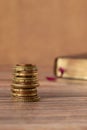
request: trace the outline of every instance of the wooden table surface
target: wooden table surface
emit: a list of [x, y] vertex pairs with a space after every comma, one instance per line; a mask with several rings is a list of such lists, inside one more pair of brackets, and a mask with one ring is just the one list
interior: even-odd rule
[[48, 81], [44, 78], [47, 76], [51, 76], [52, 74], [51, 69], [48, 69], [44, 67], [39, 71], [40, 75], [40, 86], [38, 89], [38, 93], [42, 99], [38, 102], [28, 102], [30, 103], [22, 102], [17, 102], [13, 101], [10, 94], [11, 94], [10, 90], [11, 86], [11, 70], [6, 68], [7, 69], [1, 69], [0, 72], [0, 130], [48, 130], [87, 130], [87, 81], [73, 80], [67, 80], [63, 79], [52, 82], [53, 81]]

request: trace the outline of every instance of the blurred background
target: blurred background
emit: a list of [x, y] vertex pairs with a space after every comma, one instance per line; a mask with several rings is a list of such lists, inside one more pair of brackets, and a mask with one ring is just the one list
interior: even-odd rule
[[0, 64], [6, 64], [27, 63], [31, 63], [45, 66], [46, 65], [53, 65], [54, 59], [58, 56], [82, 54], [87, 52], [87, 0], [1, 0], [0, 3]]

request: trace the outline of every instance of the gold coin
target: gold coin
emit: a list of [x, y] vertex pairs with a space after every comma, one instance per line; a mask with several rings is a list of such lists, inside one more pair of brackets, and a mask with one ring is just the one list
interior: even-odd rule
[[19, 72], [15, 73], [12, 75], [17, 76], [22, 76], [26, 77], [31, 76], [33, 76], [31, 75], [35, 76], [39, 74], [37, 72], [33, 73], [17, 73]]
[[12, 92], [13, 97], [14, 96], [23, 97], [30, 97], [38, 95], [37, 94], [37, 93], [26, 94], [22, 92], [23, 93], [16, 93]]
[[32, 94], [37, 93], [37, 90], [31, 91], [26, 90], [28, 91], [26, 91], [21, 89], [21, 92], [19, 89], [19, 91], [16, 89], [11, 89], [12, 92], [18, 94]]
[[38, 82], [34, 82], [22, 83], [24, 82], [21, 83], [17, 82], [13, 82], [13, 84], [18, 84], [15, 86], [23, 86], [28, 87], [37, 86], [35, 87], [39, 86]]
[[36, 88], [28, 89], [15, 88], [11, 88], [11, 91], [20, 92], [37, 92], [37, 89]]
[[27, 78], [23, 77], [25, 78], [21, 77], [16, 77], [12, 79], [14, 80], [12, 81], [21, 82], [25, 82], [34, 81], [38, 81], [38, 78]]
[[23, 95], [21, 94], [25, 95], [29, 95], [30, 93], [30, 95], [35, 94], [37, 93], [37, 89], [30, 90], [20, 89], [11, 89], [12, 93], [19, 94]]
[[18, 101], [27, 102], [36, 102], [40, 100], [40, 97], [38, 96], [36, 96], [32, 98], [28, 97], [29, 98], [25, 97], [13, 97], [14, 101]]
[[33, 76], [23, 77], [17, 77], [19, 76], [13, 78], [15, 81], [16, 79], [19, 80], [37, 80], [38, 79], [37, 76]]
[[32, 86], [26, 87], [24, 86], [20, 87], [22, 86], [18, 87], [20, 86], [13, 86], [10, 88], [15, 89], [33, 89], [39, 86], [34, 86], [36, 87]]
[[22, 88], [20, 89], [33, 89], [37, 87], [39, 87], [39, 85], [35, 86], [27, 86], [27, 87], [23, 85], [24, 86], [17, 86], [11, 85], [12, 87], [10, 88], [16, 89], [14, 88], [18, 89]]
[[39, 79], [36, 77], [30, 77], [32, 78], [28, 77], [14, 77], [13, 80], [14, 81], [26, 82], [31, 81], [37, 81]]
[[[12, 86], [11, 89], [37, 89], [35, 85], [35, 87], [30, 86], [32, 87], [22, 87], [24, 86], [20, 87], [10, 85]], [[38, 86], [37, 85], [37, 87], [38, 87]]]
[[19, 84], [13, 83], [12, 86], [14, 87], [18, 87], [21, 88], [19, 87], [23, 88], [21, 87], [26, 88], [38, 87], [39, 85], [39, 83], [37, 83], [33, 84], [33, 83], [25, 85], [26, 84]]
[[15, 71], [29, 71], [30, 70], [37, 71], [37, 69], [36, 65], [28, 64], [19, 64], [21, 65], [17, 64], [14, 68]]
[[32, 81], [24, 80], [13, 80], [13, 85], [14, 83], [17, 84], [22, 84], [27, 85], [34, 84], [38, 83], [38, 80], [30, 80]]

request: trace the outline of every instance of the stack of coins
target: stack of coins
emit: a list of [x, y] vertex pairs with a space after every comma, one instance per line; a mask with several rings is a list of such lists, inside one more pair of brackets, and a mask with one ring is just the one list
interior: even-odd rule
[[35, 101], [39, 101], [40, 98], [39, 97], [37, 94], [37, 88], [39, 85], [38, 80], [38, 76], [37, 78], [38, 74], [38, 71], [36, 66], [31, 64], [20, 64], [22, 65], [17, 65], [14, 67], [14, 71], [13, 76], [12, 85], [11, 89], [12, 95], [13, 96], [15, 100], [26, 101], [31, 101], [31, 102]]

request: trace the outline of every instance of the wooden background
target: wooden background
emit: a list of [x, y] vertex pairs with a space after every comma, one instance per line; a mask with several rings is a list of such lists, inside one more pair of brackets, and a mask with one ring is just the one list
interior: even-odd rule
[[47, 65], [52, 65], [55, 57], [61, 55], [75, 54], [86, 53], [87, 51], [87, 0], [1, 0], [0, 3], [0, 64], [7, 64], [11, 63], [12, 64], [20, 62], [31, 62], [36, 64]]
[[0, 65], [0, 130], [87, 130], [87, 81], [76, 80], [60, 79], [57, 80], [53, 82], [51, 81], [46, 80], [45, 75], [49, 74], [50, 76], [50, 69], [52, 68], [47, 67], [43, 67], [39, 68], [40, 76], [40, 77], [39, 81], [40, 85], [37, 89], [38, 90], [38, 94], [40, 97], [40, 101], [38, 102], [16, 102], [11, 96], [11, 95], [12, 73], [11, 68], [7, 67], [7, 66], [3, 68]]

